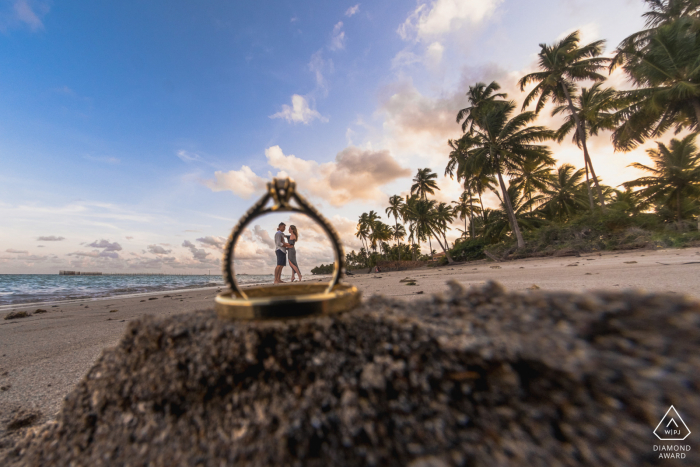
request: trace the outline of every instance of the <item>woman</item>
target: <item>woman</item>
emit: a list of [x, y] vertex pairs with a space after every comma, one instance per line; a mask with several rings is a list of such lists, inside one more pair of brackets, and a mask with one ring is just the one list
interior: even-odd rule
[[298, 267], [296, 259], [296, 251], [294, 246], [296, 242], [299, 238], [299, 234], [295, 225], [290, 225], [289, 229], [290, 233], [288, 242], [292, 247], [287, 249], [288, 255], [288, 260], [292, 270], [291, 282], [293, 282], [295, 277], [295, 272], [298, 276], [298, 281], [302, 281], [302, 276]]

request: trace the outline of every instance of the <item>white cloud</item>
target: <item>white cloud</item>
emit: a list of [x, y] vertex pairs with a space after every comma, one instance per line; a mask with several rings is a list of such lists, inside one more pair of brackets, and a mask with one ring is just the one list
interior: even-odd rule
[[308, 67], [310, 71], [314, 73], [317, 87], [323, 94], [325, 96], [328, 92], [328, 86], [325, 74], [328, 73], [332, 73], [334, 69], [333, 61], [330, 59], [325, 60], [323, 57], [323, 51], [319, 50], [312, 55]]
[[204, 248], [210, 248], [220, 250], [222, 250], [225, 245], [227, 240], [225, 237], [213, 236], [208, 236], [199, 238], [195, 240], [201, 243]]
[[98, 250], [94, 250], [90, 252], [83, 252], [79, 251], [67, 254], [67, 256], [85, 257], [92, 258], [102, 258], [115, 259], [119, 259], [118, 253], [109, 250], [105, 250], [101, 252]]
[[254, 236], [271, 249], [275, 247], [274, 241], [266, 230], [262, 229], [260, 225], [255, 225], [253, 231]]
[[211, 254], [202, 249], [198, 249], [194, 244], [187, 240], [182, 243], [182, 246], [188, 248], [192, 254], [195, 261], [202, 263], [217, 264], [219, 263], [219, 259], [214, 260], [207, 257]]
[[397, 32], [405, 40], [414, 40], [423, 41], [449, 33], [460, 28], [466, 24], [476, 25], [491, 17], [503, 0], [435, 0], [428, 2], [421, 0], [416, 8], [399, 28]]
[[64, 238], [66, 237], [50, 235], [52, 236], [41, 236], [37, 237], [37, 241], [62, 241], [66, 239]]
[[284, 155], [279, 146], [272, 146], [265, 151], [268, 160], [268, 164], [293, 178], [305, 181], [304, 190], [313, 196], [326, 200], [335, 206], [341, 206], [353, 201], [363, 201], [383, 199], [385, 195], [378, 188], [398, 178], [410, 176], [410, 170], [404, 168], [385, 150], [379, 151], [365, 150], [355, 147], [349, 147], [338, 153], [334, 161], [320, 164], [315, 161], [301, 159], [293, 155]]
[[392, 68], [400, 68], [408, 66], [413, 64], [422, 62], [424, 60], [422, 58], [413, 52], [408, 49], [405, 49], [398, 52], [392, 60]]
[[336, 50], [340, 50], [345, 48], [345, 32], [342, 30], [343, 26], [343, 22], [341, 21], [334, 26], [331, 39], [331, 42], [328, 49], [335, 51]]
[[348, 8], [345, 13], [345, 16], [350, 17], [351, 17], [356, 14], [359, 11], [360, 5], [359, 3], [352, 7]]
[[201, 157], [197, 154], [188, 152], [188, 151], [183, 150], [179, 150], [177, 153], [177, 157], [181, 159], [184, 162], [189, 162], [202, 161]]
[[445, 49], [441, 43], [436, 41], [432, 43], [427, 47], [426, 54], [426, 59], [429, 65], [433, 66], [437, 66], [442, 61], [442, 57]]
[[[18, 20], [29, 26], [32, 31], [36, 31], [44, 28], [43, 23], [30, 4], [29, 0], [16, 0], [14, 4], [14, 11]], [[38, 7], [44, 13], [48, 11], [48, 6], [45, 4], [39, 4]]]
[[116, 242], [111, 243], [107, 240], [102, 239], [93, 243], [86, 245], [95, 248], [102, 248], [106, 251], [121, 251], [122, 249], [121, 245]]
[[[386, 149], [377, 151], [350, 146], [336, 154], [335, 161], [324, 163], [304, 159], [291, 155], [285, 155], [279, 146], [273, 146], [264, 150], [268, 164], [278, 170], [277, 176], [289, 176], [295, 179], [304, 180], [303, 192], [329, 202], [335, 206], [341, 206], [353, 201], [364, 201], [384, 199], [386, 197], [379, 188], [399, 178], [409, 176], [411, 171], [401, 166]], [[246, 180], [256, 180], [244, 192], [248, 197], [256, 192], [262, 193], [266, 182], [245, 165], [241, 170], [224, 173], [216, 172], [216, 181], [208, 180], [204, 184], [215, 191], [229, 190], [240, 196], [242, 183]], [[243, 181], [242, 172], [246, 174]]]
[[172, 250], [165, 250], [162, 246], [156, 245], [148, 245], [147, 248], [148, 252], [158, 255], [163, 255], [171, 253]]
[[588, 23], [578, 27], [569, 29], [561, 34], [556, 38], [556, 41], [560, 41], [573, 32], [578, 30], [580, 33], [580, 43], [585, 44], [601, 39], [601, 34], [599, 25], [595, 23]]
[[214, 175], [216, 180], [208, 180], [204, 181], [204, 185], [216, 192], [220, 191], [229, 190], [241, 198], [248, 199], [255, 193], [264, 189], [266, 185], [266, 180], [257, 175], [247, 166], [242, 166], [240, 170], [233, 170], [226, 172], [216, 171]]
[[28, 254], [28, 251], [24, 250], [19, 250], [10, 248], [5, 250], [7, 253], [20, 254]]
[[315, 110], [310, 108], [307, 99], [303, 96], [296, 94], [291, 97], [292, 105], [283, 105], [281, 111], [274, 114], [269, 118], [282, 118], [291, 123], [300, 123], [307, 124], [317, 119], [324, 122], [328, 122], [328, 119]]

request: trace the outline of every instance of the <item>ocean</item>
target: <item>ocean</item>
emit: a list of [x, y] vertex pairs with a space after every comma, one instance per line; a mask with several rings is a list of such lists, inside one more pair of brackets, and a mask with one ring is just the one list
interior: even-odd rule
[[[47, 275], [21, 274], [23, 275], [0, 274], [0, 306], [26, 303], [93, 298], [171, 290], [224, 286], [224, 281], [221, 275], [128, 275], [66, 276], [57, 274]], [[259, 275], [244, 275], [237, 275], [237, 280], [240, 285], [258, 283], [272, 283], [273, 274]]]

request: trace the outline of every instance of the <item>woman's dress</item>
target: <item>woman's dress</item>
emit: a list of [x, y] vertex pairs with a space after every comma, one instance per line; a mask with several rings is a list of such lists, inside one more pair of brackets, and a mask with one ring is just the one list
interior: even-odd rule
[[292, 248], [287, 248], [288, 254], [288, 260], [290, 264], [294, 266], [298, 269], [299, 269], [297, 264], [296, 257], [296, 250], [294, 246], [296, 242], [296, 240], [292, 240], [291, 237], [288, 243], [292, 245]]

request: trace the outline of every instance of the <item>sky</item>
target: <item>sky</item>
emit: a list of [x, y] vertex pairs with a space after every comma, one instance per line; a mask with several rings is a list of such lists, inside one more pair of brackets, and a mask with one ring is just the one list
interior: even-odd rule
[[[515, 84], [522, 75], [536, 70], [538, 43], [552, 43], [578, 28], [584, 42], [607, 39], [607, 54], [626, 36], [644, 27], [642, 0], [473, 0], [277, 1], [251, 2], [166, 0], [103, 2], [0, 0], [0, 274], [55, 274], [61, 269], [110, 272], [219, 273], [223, 244], [239, 217], [264, 193], [265, 184], [275, 176], [292, 176], [302, 193], [335, 225], [347, 251], [361, 247], [354, 235], [358, 216], [372, 208], [393, 224], [384, 213], [390, 195], [408, 193], [415, 170], [426, 166], [439, 174], [437, 200], [450, 202], [460, 195], [459, 183], [443, 176], [449, 150], [447, 140], [462, 134], [454, 116], [466, 103], [468, 85], [496, 80], [519, 105], [525, 95]], [[236, 272], [271, 273], [275, 259], [271, 239], [279, 221], [297, 225], [300, 233], [297, 256], [303, 273], [332, 259], [332, 252], [319, 227], [302, 215], [276, 214], [254, 220], [235, 249]], [[641, 175], [628, 164], [648, 161], [645, 151], [653, 141], [630, 153], [614, 152], [608, 133], [591, 140], [591, 160], [604, 183], [615, 186]], [[583, 167], [581, 151], [568, 141], [550, 144], [557, 161]], [[609, 77], [609, 85], [622, 89], [629, 85], [620, 71]], [[548, 107], [542, 113], [538, 123], [556, 127]], [[447, 238], [459, 237], [459, 219]]]

